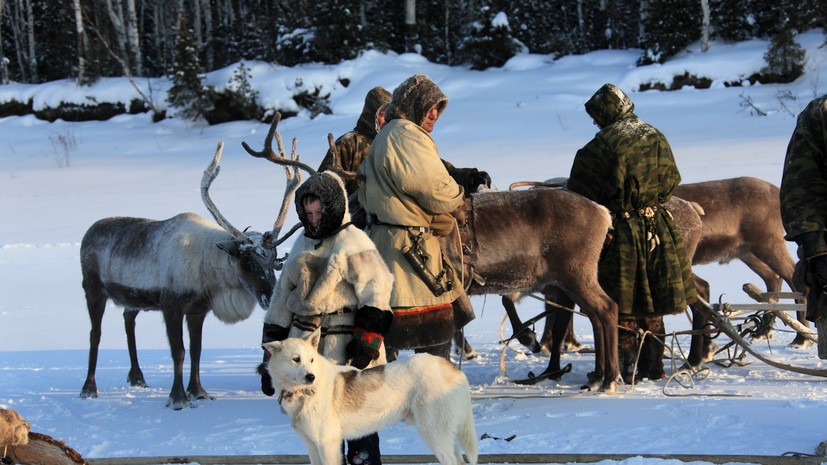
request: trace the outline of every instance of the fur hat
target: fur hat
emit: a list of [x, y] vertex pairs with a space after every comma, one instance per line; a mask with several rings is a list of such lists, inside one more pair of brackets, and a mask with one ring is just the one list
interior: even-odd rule
[[634, 111], [634, 105], [630, 98], [619, 88], [613, 84], [607, 83], [602, 86], [585, 104], [586, 111], [600, 128], [606, 127]]
[[386, 110], [386, 119], [389, 121], [393, 119], [405, 119], [413, 122], [421, 126], [429, 110], [436, 105], [440, 114], [444, 111], [448, 101], [447, 97], [437, 85], [427, 75], [417, 74], [407, 79], [394, 90], [391, 100]]
[[[296, 191], [295, 198], [296, 210], [300, 220], [304, 227], [304, 236], [316, 239], [323, 239], [336, 233], [344, 223], [351, 221], [347, 203], [347, 197], [343, 182], [339, 176], [329, 171], [325, 171], [311, 175]], [[319, 226], [315, 231], [309, 223], [304, 206], [304, 199], [308, 196], [315, 196], [320, 200], [322, 208], [322, 214]]]

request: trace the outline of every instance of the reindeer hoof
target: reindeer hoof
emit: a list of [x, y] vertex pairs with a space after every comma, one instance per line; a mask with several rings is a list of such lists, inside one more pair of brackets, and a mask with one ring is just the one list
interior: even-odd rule
[[794, 349], [806, 349], [812, 347], [813, 341], [799, 334], [794, 338], [794, 340], [787, 346]]
[[618, 380], [608, 382], [604, 382], [602, 386], [601, 387], [601, 391], [603, 392], [612, 393], [617, 391], [617, 388], [619, 384]]

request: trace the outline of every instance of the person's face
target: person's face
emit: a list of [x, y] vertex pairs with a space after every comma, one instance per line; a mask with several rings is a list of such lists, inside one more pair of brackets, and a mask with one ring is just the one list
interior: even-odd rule
[[435, 104], [428, 112], [423, 120], [422, 127], [426, 132], [430, 133], [433, 131], [435, 124], [438, 119], [440, 115], [439, 110]]
[[378, 133], [384, 126], [386, 122], [385, 115], [386, 103], [377, 110], [375, 117], [375, 128]]
[[319, 199], [307, 199], [303, 201], [303, 205], [305, 212], [307, 220], [313, 228], [318, 228], [321, 220], [322, 214], [322, 208], [321, 203]]

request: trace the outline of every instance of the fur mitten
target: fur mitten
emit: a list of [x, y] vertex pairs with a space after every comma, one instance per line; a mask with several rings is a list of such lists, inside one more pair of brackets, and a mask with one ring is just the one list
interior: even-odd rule
[[[264, 323], [262, 333], [262, 343], [276, 341], [280, 341], [286, 339], [290, 329], [274, 324]], [[263, 357], [263, 362], [256, 368], [261, 378], [261, 389], [264, 394], [268, 396], [272, 396], [276, 393], [272, 384], [272, 380], [267, 369], [267, 363], [269, 359], [269, 353], [265, 349]]]
[[370, 362], [377, 359], [380, 355], [379, 350], [393, 320], [393, 313], [369, 306], [364, 306], [357, 310], [354, 322], [354, 331], [353, 338], [346, 347], [346, 353], [350, 365], [362, 369], [367, 367]]

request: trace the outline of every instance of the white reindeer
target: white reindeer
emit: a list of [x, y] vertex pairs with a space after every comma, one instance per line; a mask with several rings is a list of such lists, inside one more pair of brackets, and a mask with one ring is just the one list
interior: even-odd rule
[[[131, 365], [128, 380], [132, 386], [147, 386], [138, 364], [134, 330], [136, 316], [140, 310], [160, 310], [163, 314], [174, 367], [174, 379], [167, 406], [177, 410], [191, 406], [191, 400], [211, 398], [200, 383], [200, 360], [203, 322], [210, 309], [223, 323], [235, 323], [250, 317], [257, 303], [266, 310], [276, 280], [274, 270], [277, 264], [277, 246], [297, 228], [278, 240], [292, 196], [300, 181], [298, 170], [286, 168], [288, 182], [280, 212], [272, 230], [265, 233], [243, 232], [232, 226], [221, 214], [209, 197], [208, 189], [218, 173], [223, 143], [219, 143], [214, 158], [204, 173], [201, 184], [202, 199], [218, 225], [194, 213], [184, 213], [162, 221], [141, 218], [115, 217], [99, 220], [90, 227], [82, 241], [80, 255], [84, 289], [91, 323], [88, 373], [80, 395], [85, 398], [98, 396], [95, 374], [103, 313], [108, 299], [123, 308]], [[190, 380], [185, 392], [183, 385], [183, 365], [185, 353], [183, 339], [183, 322], [185, 315], [190, 337]]]

